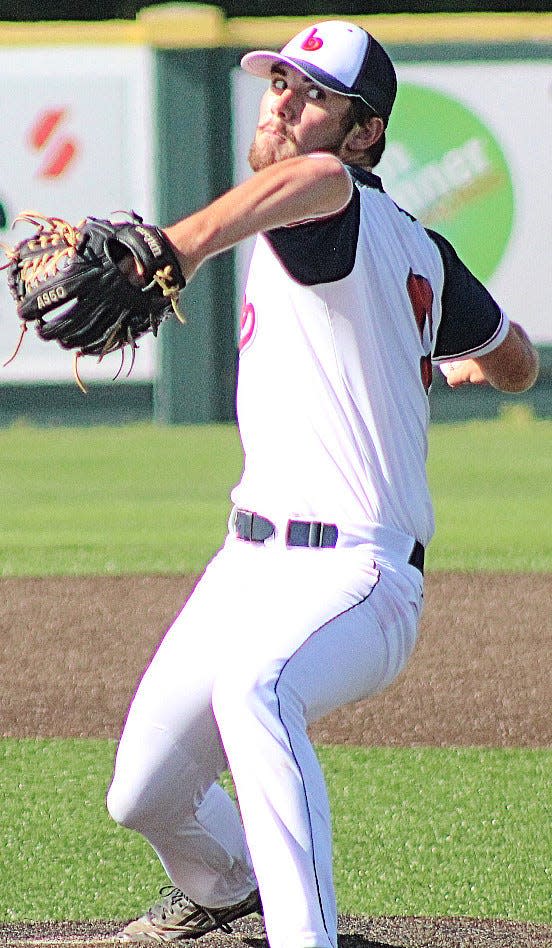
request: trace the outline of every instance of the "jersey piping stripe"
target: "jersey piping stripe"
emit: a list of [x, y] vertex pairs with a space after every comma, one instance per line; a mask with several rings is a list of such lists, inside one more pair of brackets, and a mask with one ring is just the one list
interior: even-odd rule
[[370, 597], [380, 581], [381, 574], [378, 569], [377, 578], [368, 595], [358, 602], [334, 616], [312, 632], [292, 655], [290, 655], [282, 667], [274, 686], [274, 691], [278, 708], [278, 715], [287, 737], [291, 754], [301, 777], [309, 823], [313, 864], [313, 870], [316, 883], [320, 911], [325, 930], [331, 943], [332, 941], [326, 922], [316, 864], [315, 840], [312, 823], [311, 811], [307, 789], [298, 757], [294, 749], [290, 733], [283, 716], [278, 689], [281, 678], [288, 664], [314, 636], [325, 629], [338, 619], [364, 604]]

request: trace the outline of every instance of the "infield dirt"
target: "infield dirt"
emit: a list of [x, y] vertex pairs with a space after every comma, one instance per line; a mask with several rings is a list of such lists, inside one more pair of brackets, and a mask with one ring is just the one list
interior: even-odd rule
[[[548, 665], [552, 644], [552, 574], [430, 573], [426, 578], [426, 602], [418, 646], [404, 674], [382, 695], [335, 712], [311, 729], [312, 738], [319, 743], [345, 743], [350, 745], [548, 747], [552, 745], [552, 683]], [[0, 717], [3, 737], [117, 737], [137, 680], [165, 630], [193, 588], [195, 577], [126, 577], [1, 579], [0, 630], [4, 647], [0, 660]], [[466, 948], [552, 946], [552, 926], [479, 919], [340, 918], [340, 948]], [[110, 944], [111, 924], [43, 924], [0, 926], [0, 943], [9, 946]], [[237, 924], [235, 936], [209, 935], [200, 942], [206, 948], [267, 947], [261, 922], [245, 920]]]

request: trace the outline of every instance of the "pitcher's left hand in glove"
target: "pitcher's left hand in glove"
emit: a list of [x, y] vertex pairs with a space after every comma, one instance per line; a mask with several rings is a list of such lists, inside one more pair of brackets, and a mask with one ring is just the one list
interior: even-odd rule
[[24, 212], [15, 221], [27, 221], [37, 228], [33, 234], [13, 247], [3, 247], [7, 257], [8, 285], [17, 305], [17, 312], [22, 324], [21, 338], [10, 362], [17, 353], [28, 324], [34, 322], [39, 336], [45, 340], [55, 340], [64, 348], [74, 350], [74, 372], [78, 385], [85, 391], [78, 372], [78, 359], [85, 355], [97, 356], [99, 361], [109, 352], [121, 349], [123, 365], [125, 347], [131, 347], [133, 365], [137, 339], [149, 331], [156, 335], [161, 321], [174, 314], [183, 323], [185, 319], [179, 308], [179, 293], [186, 282], [171, 244], [159, 228], [145, 224], [138, 215], [131, 212], [129, 221], [116, 222], [88, 217], [75, 227], [63, 220]]

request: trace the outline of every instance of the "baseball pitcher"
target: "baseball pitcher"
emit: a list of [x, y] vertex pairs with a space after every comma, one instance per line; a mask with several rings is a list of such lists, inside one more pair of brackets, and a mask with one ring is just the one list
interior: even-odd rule
[[[227, 539], [165, 637], [138, 686], [121, 738], [107, 804], [114, 820], [142, 834], [154, 848], [171, 881], [156, 904], [119, 934], [121, 942], [164, 942], [192, 939], [254, 912], [262, 912], [271, 948], [337, 948], [337, 913], [332, 877], [331, 821], [324, 779], [306, 730], [310, 723], [343, 704], [377, 694], [402, 671], [415, 645], [422, 606], [424, 554], [435, 527], [425, 471], [432, 365], [445, 364], [449, 386], [485, 382], [511, 393], [531, 387], [537, 375], [537, 356], [522, 327], [514, 324], [441, 236], [425, 228], [386, 194], [374, 170], [385, 147], [385, 132], [396, 94], [396, 73], [386, 52], [372, 36], [353, 23], [328, 20], [301, 31], [280, 52], [252, 51], [241, 60], [245, 70], [268, 81], [249, 158], [254, 175], [198, 212], [162, 231], [132, 220], [123, 231], [97, 239], [93, 224], [87, 245], [101, 266], [113, 266], [130, 285], [115, 331], [104, 326], [85, 352], [101, 353], [134, 341], [132, 313], [148, 288], [164, 295], [158, 317], [139, 321], [137, 333], [156, 327], [204, 261], [257, 234], [242, 307], [237, 408], [245, 461], [242, 476], [235, 488]], [[34, 278], [45, 276], [43, 261], [22, 276], [13, 255], [13, 293], [42, 295], [39, 326], [49, 339], [80, 310], [78, 305], [52, 317], [57, 297]], [[217, 781], [228, 767], [236, 785], [238, 807]], [[79, 234], [62, 262], [69, 270], [83, 249]], [[66, 268], [57, 275], [67, 292]]]

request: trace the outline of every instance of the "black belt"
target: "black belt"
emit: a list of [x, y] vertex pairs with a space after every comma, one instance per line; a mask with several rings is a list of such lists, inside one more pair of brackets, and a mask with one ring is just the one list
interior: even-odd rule
[[423, 576], [424, 570], [425, 551], [423, 546], [420, 542], [416, 540], [413, 549], [409, 558], [408, 563], [416, 568]]
[[[319, 548], [335, 548], [338, 537], [338, 529], [336, 525], [319, 522], [289, 520], [286, 529], [286, 544], [290, 547]], [[253, 512], [237, 508], [234, 513], [234, 529], [238, 538], [251, 542], [262, 543], [275, 534], [275, 525], [269, 520]], [[423, 574], [424, 566], [424, 547], [416, 540], [408, 562]]]

